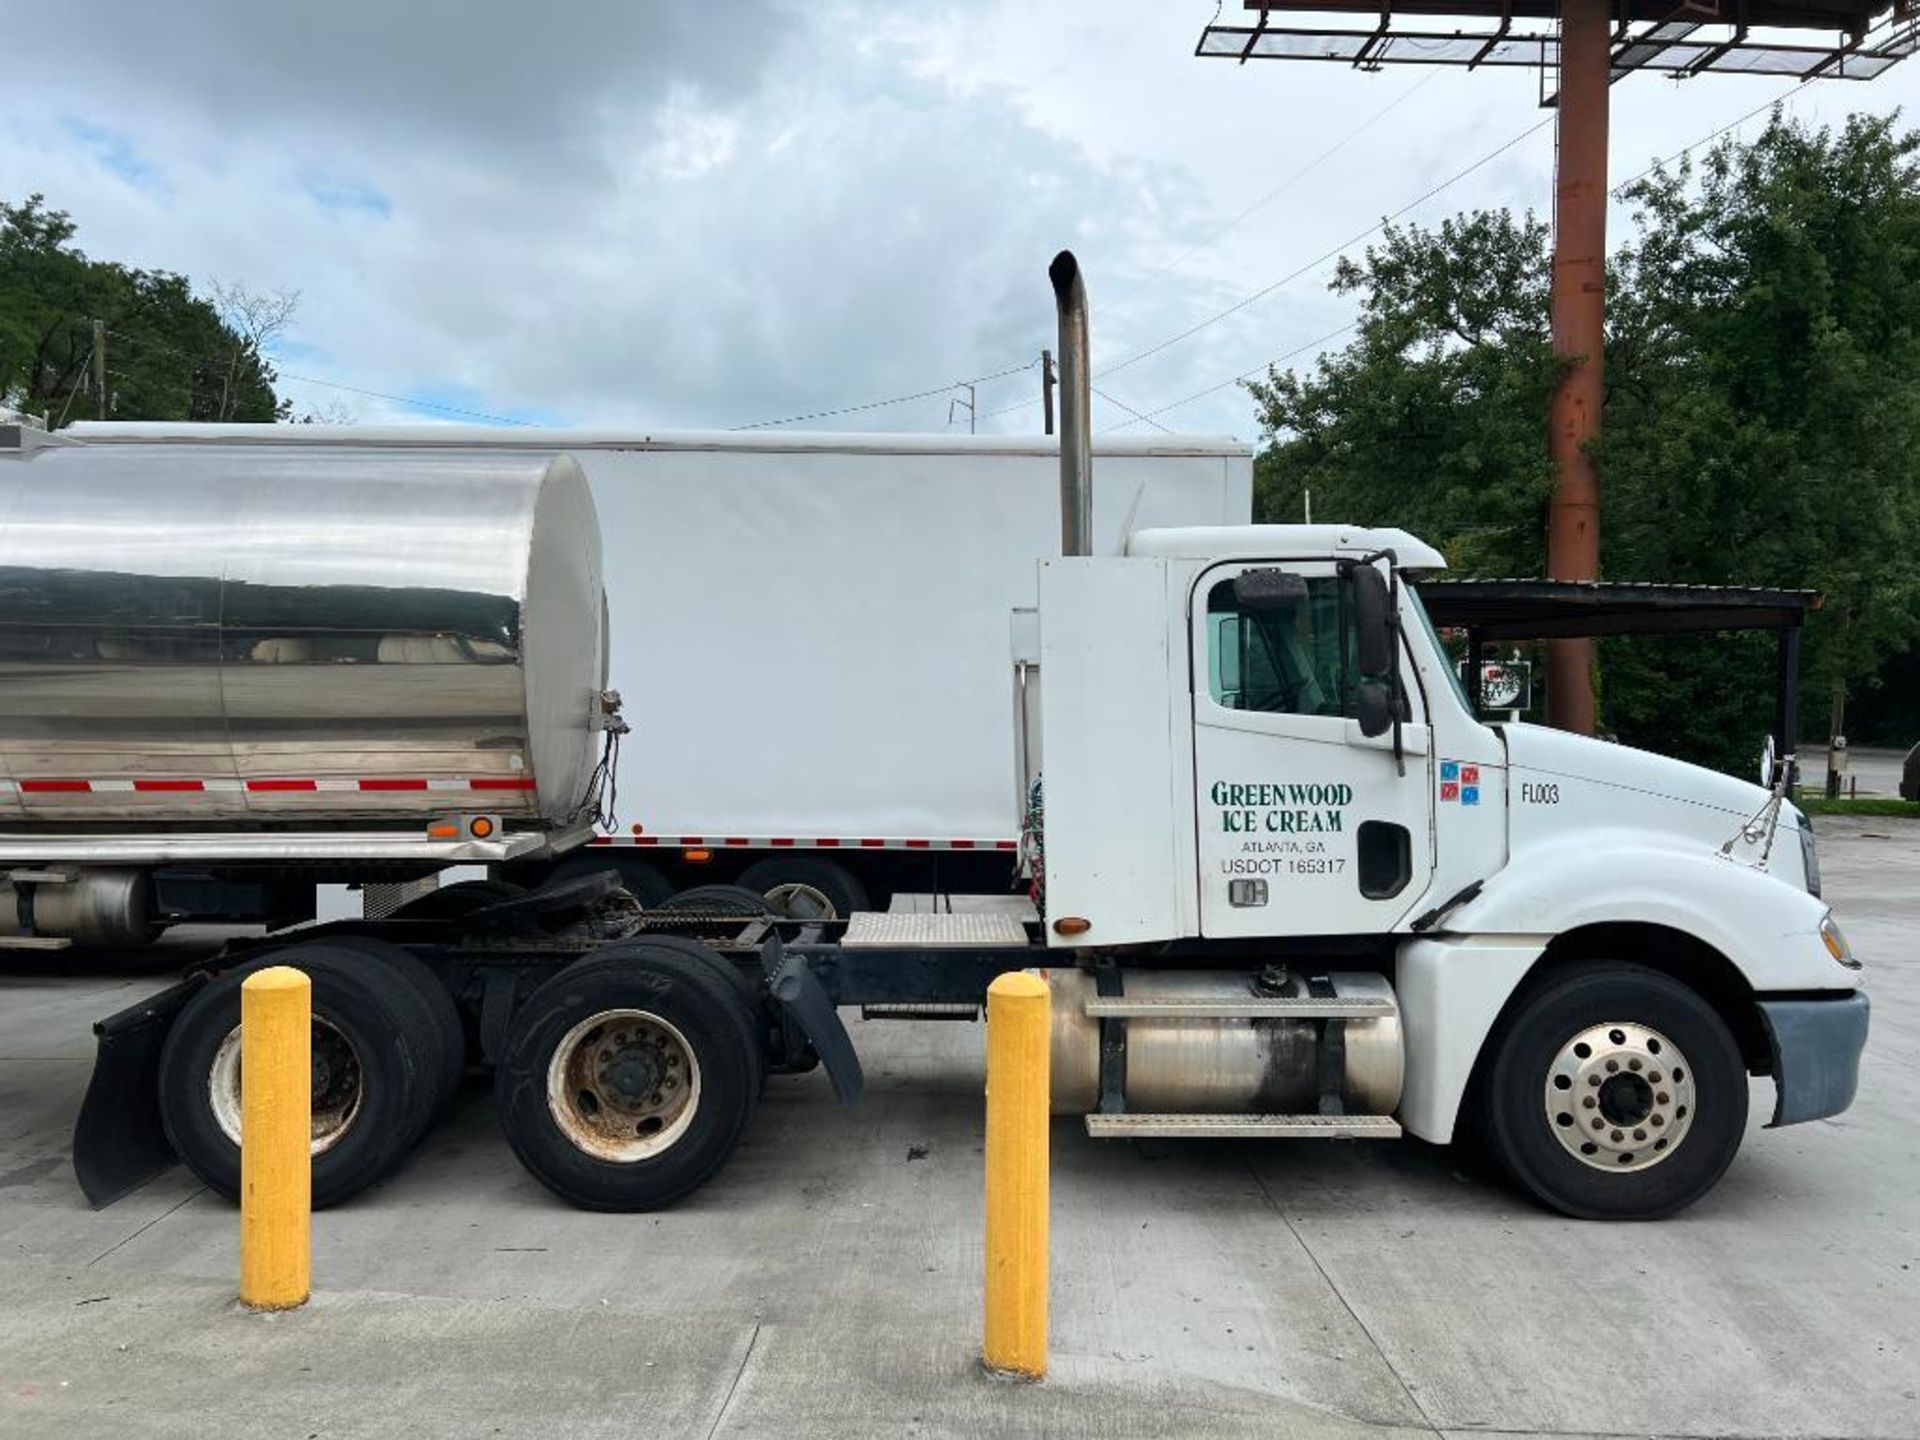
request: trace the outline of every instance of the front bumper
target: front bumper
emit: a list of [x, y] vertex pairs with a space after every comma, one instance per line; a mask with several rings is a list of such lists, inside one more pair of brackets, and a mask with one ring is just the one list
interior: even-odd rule
[[1856, 1094], [1860, 1059], [1868, 1033], [1870, 1005], [1864, 990], [1831, 997], [1762, 999], [1757, 1002], [1769, 1039], [1777, 1100], [1770, 1126], [1791, 1125], [1839, 1114], [1850, 1106]]

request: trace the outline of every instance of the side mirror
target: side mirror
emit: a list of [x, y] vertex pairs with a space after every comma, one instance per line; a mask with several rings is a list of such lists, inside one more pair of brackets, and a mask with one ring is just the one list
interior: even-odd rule
[[1392, 724], [1393, 699], [1390, 686], [1382, 680], [1363, 680], [1356, 686], [1355, 697], [1358, 724], [1362, 735], [1370, 738], [1385, 734]]
[[1272, 612], [1292, 609], [1305, 602], [1308, 596], [1308, 586], [1304, 577], [1276, 568], [1268, 567], [1242, 571], [1232, 582], [1236, 608], [1243, 612]]
[[1362, 676], [1381, 676], [1392, 673], [1392, 616], [1390, 595], [1386, 579], [1376, 565], [1355, 565], [1352, 571], [1356, 615], [1358, 668]]

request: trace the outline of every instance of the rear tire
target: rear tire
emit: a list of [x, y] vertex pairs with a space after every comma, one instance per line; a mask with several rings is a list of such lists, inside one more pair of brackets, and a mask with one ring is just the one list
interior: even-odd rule
[[649, 939], [610, 947], [565, 969], [537, 991], [513, 1021], [496, 1079], [496, 1106], [510, 1146], [531, 1174], [556, 1195], [583, 1209], [617, 1212], [654, 1210], [682, 1198], [719, 1171], [743, 1133], [758, 1094], [761, 1073], [751, 1021], [736, 989], [701, 956]]
[[844, 865], [808, 856], [785, 856], [761, 860], [747, 867], [738, 878], [739, 885], [765, 895], [779, 913], [797, 919], [846, 919], [855, 912], [871, 909], [866, 887]]
[[691, 887], [676, 893], [652, 908], [665, 911], [696, 911], [716, 914], [749, 917], [776, 915], [777, 910], [762, 892], [743, 885], [724, 883], [711, 883]]
[[248, 973], [284, 963], [302, 969], [311, 979], [316, 1055], [316, 1115], [311, 1194], [315, 1209], [340, 1204], [387, 1175], [415, 1144], [431, 1118], [439, 1091], [440, 1042], [424, 1002], [405, 980], [366, 954], [332, 944], [316, 943], [269, 953], [214, 980], [183, 1009], [167, 1037], [159, 1065], [159, 1106], [165, 1131], [181, 1160], [208, 1186], [232, 1200], [240, 1191], [239, 1097], [240, 989]]
[[[433, 1114], [443, 1109], [457, 1092], [466, 1072], [467, 1038], [459, 1009], [450, 993], [429, 968], [412, 953], [393, 943], [369, 936], [349, 936], [331, 942], [356, 951], [394, 975], [419, 997], [426, 1015], [422, 1036], [432, 1033], [438, 1056], [438, 1089]], [[498, 882], [468, 882], [477, 885], [491, 885]]]
[[1748, 1108], [1747, 1073], [1737, 1045], [1725, 1022], [1700, 995], [1662, 972], [1621, 962], [1583, 966], [1550, 979], [1526, 999], [1500, 1029], [1482, 1098], [1482, 1129], [1491, 1153], [1514, 1179], [1546, 1204], [1577, 1219], [1648, 1220], [1672, 1215], [1706, 1194], [1725, 1172], [1743, 1140]]

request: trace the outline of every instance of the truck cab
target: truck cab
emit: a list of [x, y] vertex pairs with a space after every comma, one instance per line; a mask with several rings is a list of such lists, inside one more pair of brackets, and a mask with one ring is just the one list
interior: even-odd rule
[[[1850, 1103], [1868, 1012], [1856, 962], [1819, 892], [1811, 829], [1784, 793], [1662, 757], [1532, 725], [1481, 722], [1409, 578], [1445, 568], [1435, 549], [1401, 530], [1285, 525], [1138, 532], [1121, 558], [1064, 557], [1041, 564], [1039, 626], [1044, 787], [1043, 886], [1047, 943], [1054, 951], [1099, 949], [1132, 965], [1264, 964], [1300, 975], [1378, 973], [1389, 982], [1404, 1035], [1404, 1075], [1391, 1112], [1407, 1133], [1441, 1143], [1474, 1124], [1528, 1186], [1574, 1214], [1646, 1214], [1718, 1177], [1744, 1126], [1747, 1074], [1775, 1080], [1775, 1125], [1831, 1114]], [[1182, 1024], [1209, 1019], [1195, 1001]]]

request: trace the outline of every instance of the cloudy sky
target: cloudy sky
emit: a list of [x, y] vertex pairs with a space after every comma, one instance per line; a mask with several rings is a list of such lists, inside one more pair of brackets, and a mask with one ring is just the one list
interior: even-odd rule
[[[807, 428], [964, 430], [952, 382], [1028, 366], [978, 384], [982, 430], [1036, 432], [1040, 419], [1034, 358], [1053, 332], [1046, 262], [1071, 244], [1089, 272], [1097, 386], [1176, 431], [1258, 435], [1251, 402], [1227, 380], [1284, 354], [1301, 363], [1351, 315], [1315, 261], [1541, 121], [1534, 74], [1195, 60], [1191, 52], [1216, 0], [959, 0], [938, 6], [794, 0], [586, 0], [532, 7], [495, 0], [335, 0], [326, 6], [234, 0], [63, 0], [29, 62], [11, 65], [0, 117], [0, 197], [39, 192], [74, 216], [91, 254], [302, 296], [297, 322], [275, 357], [297, 408], [369, 420], [455, 418], [460, 410], [521, 421], [723, 429], [931, 391], [921, 398], [807, 421]], [[1641, 75], [1616, 86], [1612, 167], [1621, 179], [1794, 89], [1791, 81], [1710, 76], [1682, 84]], [[1478, 206], [1549, 207], [1552, 127], [1541, 128], [1408, 213], [1415, 222]], [[1920, 61], [1869, 84], [1816, 84], [1786, 100], [1795, 114], [1831, 121], [1920, 99]], [[1104, 398], [1095, 423], [1151, 432]]]

